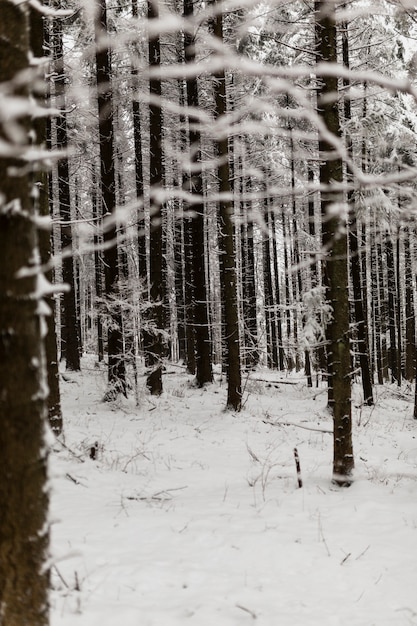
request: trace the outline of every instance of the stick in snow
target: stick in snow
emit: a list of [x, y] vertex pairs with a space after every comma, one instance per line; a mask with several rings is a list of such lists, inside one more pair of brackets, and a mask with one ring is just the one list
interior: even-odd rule
[[301, 488], [302, 486], [301, 470], [300, 465], [299, 457], [297, 448], [294, 448], [294, 456], [296, 468], [298, 487]]

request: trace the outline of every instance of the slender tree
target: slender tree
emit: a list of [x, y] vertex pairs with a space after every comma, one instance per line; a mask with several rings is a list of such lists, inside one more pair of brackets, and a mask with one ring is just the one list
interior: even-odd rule
[[9, 146], [8, 156], [4, 150], [0, 156], [0, 441], [0, 622], [6, 626], [45, 626], [49, 623], [48, 608], [49, 569], [46, 563], [49, 542], [47, 468], [47, 448], [44, 437], [47, 417], [47, 386], [46, 363], [43, 340], [45, 305], [39, 292], [39, 254], [36, 229], [34, 225], [30, 181], [23, 156], [28, 138], [30, 101], [21, 73], [19, 80], [14, 80], [18, 73], [28, 71], [29, 53], [29, 4], [0, 0], [0, 82], [4, 99], [17, 96], [27, 103], [26, 117], [14, 118], [14, 109], [11, 105], [8, 123], [20, 123], [21, 133], [10, 133], [8, 128], [0, 124], [1, 144]]

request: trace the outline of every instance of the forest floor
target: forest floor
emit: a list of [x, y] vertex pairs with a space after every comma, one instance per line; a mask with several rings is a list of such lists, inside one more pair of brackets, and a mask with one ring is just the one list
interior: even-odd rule
[[[103, 404], [106, 381], [105, 371], [94, 367], [94, 360], [84, 357], [82, 373], [66, 373], [62, 385], [66, 445], [55, 442], [51, 456], [52, 573], [51, 626], [243, 626], [398, 626], [417, 623], [417, 423], [413, 418], [413, 390], [391, 386], [377, 387], [375, 407], [362, 406], [359, 386], [355, 386], [353, 414], [355, 465], [354, 482], [350, 488], [338, 488], [331, 484], [332, 444], [332, 421], [326, 409], [325, 388], [308, 389], [300, 374], [284, 378], [276, 372], [257, 371], [245, 382], [244, 407], [240, 413], [224, 412], [226, 385], [217, 374], [215, 384], [198, 390], [182, 368], [170, 365], [164, 379], [165, 393], [159, 398], [147, 396], [143, 377], [138, 408], [133, 398]], [[304, 487], [298, 489], [293, 450], [298, 449]], [[91, 447], [96, 448], [96, 459], [90, 459]]]

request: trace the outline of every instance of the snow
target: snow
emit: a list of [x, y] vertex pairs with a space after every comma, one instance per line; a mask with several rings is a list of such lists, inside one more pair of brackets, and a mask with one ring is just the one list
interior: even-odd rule
[[[105, 370], [95, 367], [92, 359], [84, 357], [82, 373], [66, 373], [62, 386], [65, 426], [65, 445], [55, 442], [51, 460], [52, 571], [51, 626], [178, 626], [186, 623], [197, 626], [278, 625], [385, 626], [417, 624], [416, 568], [417, 540], [417, 445], [411, 388], [376, 387], [376, 407], [362, 406], [359, 386], [355, 386], [354, 416], [355, 481], [350, 488], [340, 489], [331, 484], [332, 436], [332, 422], [326, 408], [325, 388], [308, 389], [300, 373], [289, 377], [259, 369], [251, 378], [284, 379], [286, 384], [247, 380], [242, 413], [224, 412], [227, 388], [218, 373], [214, 384], [202, 390], [191, 386], [192, 378], [179, 367], [169, 366], [164, 380], [165, 392], [159, 399], [147, 395], [143, 377], [139, 408], [126, 398], [110, 405], [101, 402], [106, 384]], [[293, 452], [296, 446], [300, 457], [303, 487], [298, 489]], [[96, 459], [90, 459], [90, 448], [96, 447]]]

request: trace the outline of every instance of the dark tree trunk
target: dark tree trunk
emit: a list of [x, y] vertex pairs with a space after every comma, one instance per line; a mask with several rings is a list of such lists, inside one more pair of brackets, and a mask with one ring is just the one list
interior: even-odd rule
[[396, 325], [396, 293], [395, 271], [393, 246], [390, 233], [387, 231], [385, 239], [387, 271], [388, 289], [388, 323], [390, 343], [389, 350], [389, 366], [391, 370], [391, 376], [392, 382], [400, 382], [400, 374], [398, 371], [398, 365]]
[[[263, 233], [263, 268], [264, 290], [265, 312], [266, 337], [267, 349], [267, 364], [269, 368], [274, 369], [278, 368], [278, 360], [277, 343], [276, 328], [274, 316], [274, 305], [272, 271], [270, 226], [269, 219], [269, 200], [267, 195], [264, 200], [264, 217], [265, 229]], [[274, 241], [272, 246], [276, 247]]]
[[[39, 291], [38, 242], [34, 222], [31, 218], [33, 211], [29, 176], [24, 173], [27, 169], [27, 161], [18, 159], [19, 152], [25, 149], [19, 142], [14, 147], [16, 159], [0, 157], [0, 439], [0, 623], [6, 626], [48, 626], [48, 613], [49, 567], [47, 563], [49, 539], [48, 509], [49, 497], [47, 469], [47, 445], [44, 438], [47, 419], [47, 375], [43, 338], [45, 310], [41, 306], [42, 295]], [[27, 72], [29, 59], [29, 6], [6, 0], [0, 0], [0, 83], [7, 82], [9, 91], [18, 72]], [[29, 95], [21, 82], [17, 81], [10, 95], [24, 98]], [[22, 131], [28, 138], [29, 128], [28, 120], [20, 119]], [[10, 144], [13, 140], [4, 133], [0, 122], [0, 140]], [[18, 275], [22, 268], [33, 268], [33, 274]], [[14, 114], [14, 107], [9, 103], [10, 119]], [[4, 106], [8, 103], [7, 95], [3, 94]]]
[[[223, 306], [223, 324], [226, 343], [226, 362], [228, 387], [226, 407], [231, 409], [239, 411], [241, 407], [242, 394], [238, 308], [236, 268], [235, 263], [234, 230], [232, 217], [233, 207], [231, 200], [231, 192], [229, 162], [228, 138], [223, 136], [216, 139], [216, 146], [218, 161], [217, 175], [221, 197], [218, 202], [218, 230], [220, 275]], [[226, 78], [224, 69], [214, 74], [215, 112], [215, 120], [219, 120], [227, 113], [226, 94]], [[223, 42], [223, 17], [220, 9], [214, 18], [214, 36]]]
[[[334, 207], [342, 204], [344, 200], [343, 195], [335, 186], [343, 182], [343, 164], [333, 145], [321, 134], [319, 139], [320, 169], [322, 224], [322, 240], [323, 250], [327, 255], [324, 273], [325, 277], [326, 297], [332, 308], [333, 316], [327, 327], [328, 362], [332, 392], [332, 403], [334, 431], [333, 481], [340, 486], [349, 485], [352, 481], [351, 476], [354, 464], [352, 440], [351, 405], [351, 388], [348, 285], [348, 272], [346, 222], [341, 211], [335, 212]], [[337, 63], [337, 37], [334, 10], [333, 5], [325, 1], [315, 0], [315, 25], [317, 60], [321, 62]], [[318, 105], [318, 114], [329, 132], [336, 138], [341, 138], [338, 101], [338, 81], [336, 76], [320, 77], [317, 91]]]
[[361, 285], [361, 278], [360, 255], [358, 244], [358, 229], [354, 207], [350, 213], [351, 218], [349, 230], [350, 264], [352, 280], [352, 286], [354, 302], [354, 310], [357, 338], [357, 348], [361, 370], [364, 401], [369, 406], [373, 405], [373, 394], [371, 374], [368, 355], [369, 353], [367, 331], [367, 324], [363, 304], [363, 299]]
[[405, 366], [405, 378], [409, 381], [413, 381], [415, 377], [415, 354], [416, 350], [415, 331], [414, 291], [413, 277], [410, 244], [410, 239], [411, 231], [410, 226], [407, 226], [404, 235], [404, 252], [405, 274], [405, 323], [406, 327]]
[[285, 353], [283, 343], [282, 321], [281, 302], [281, 293], [279, 275], [278, 258], [278, 254], [276, 236], [276, 223], [274, 209], [270, 213], [272, 233], [272, 259], [274, 271], [274, 284], [273, 288], [275, 308], [274, 325], [276, 328], [275, 337], [276, 335], [277, 357], [278, 369], [283, 372], [285, 368]]
[[176, 219], [174, 227], [175, 228], [174, 251], [175, 275], [175, 298], [177, 325], [178, 351], [178, 356], [185, 364], [187, 359], [186, 352], [186, 343], [187, 345], [186, 332], [185, 303], [185, 259], [184, 254], [185, 250], [184, 243], [184, 219]]
[[105, 292], [111, 322], [109, 326], [107, 336], [108, 374], [109, 390], [104, 399], [112, 399], [120, 392], [127, 396], [125, 362], [122, 326], [122, 315], [117, 300], [119, 289], [119, 270], [116, 215], [116, 190], [114, 140], [113, 111], [113, 104], [111, 82], [111, 67], [110, 52], [107, 40], [107, 23], [106, 0], [97, 0], [97, 9], [95, 29], [97, 83], [98, 97], [101, 189], [102, 217], [111, 217], [111, 222], [104, 221], [103, 250]]
[[291, 330], [291, 313], [290, 309], [291, 305], [291, 292], [290, 277], [289, 254], [288, 250], [289, 244], [289, 239], [287, 229], [287, 219], [284, 207], [281, 214], [282, 222], [282, 229], [284, 258], [284, 299], [285, 309], [286, 331], [287, 355], [287, 369], [292, 370], [294, 366], [293, 353], [291, 347], [291, 339], [292, 335]]
[[191, 216], [186, 215], [184, 219], [184, 236], [185, 290], [185, 311], [184, 316], [185, 320], [186, 340], [186, 359], [187, 371], [193, 375], [196, 373], [196, 360], [195, 339], [194, 326], [193, 303], [194, 294], [193, 293], [194, 278], [193, 227], [193, 220]]
[[[368, 406], [373, 405], [373, 394], [369, 356], [368, 331], [367, 317], [363, 302], [361, 265], [358, 228], [356, 210], [354, 206], [353, 192], [349, 190], [347, 200], [350, 214], [349, 233], [350, 266], [352, 281], [352, 285], [354, 304], [354, 321], [356, 326], [357, 348], [360, 366], [364, 401]], [[350, 68], [349, 55], [349, 50], [348, 23], [344, 22], [341, 27], [342, 31], [342, 43], [343, 62], [346, 68]], [[352, 116], [350, 94], [347, 92], [344, 102], [344, 114], [346, 122], [351, 120]], [[352, 140], [347, 132], [346, 139], [348, 153], [352, 156]], [[345, 89], [349, 87], [349, 80], [343, 80]], [[348, 177], [352, 176], [348, 167]]]
[[402, 378], [402, 330], [401, 295], [400, 264], [400, 229], [398, 226], [397, 233], [395, 262], [396, 284], [396, 298], [397, 302], [396, 311], [397, 346], [397, 358], [398, 386], [401, 386]]
[[[61, 231], [61, 248], [63, 253], [62, 262], [62, 275], [63, 281], [68, 287], [63, 296], [64, 327], [63, 332], [65, 344], [65, 351], [66, 369], [74, 371], [80, 371], [80, 349], [79, 322], [77, 314], [76, 289], [74, 267], [73, 242], [71, 220], [71, 210], [69, 168], [68, 158], [58, 160], [58, 196]], [[62, 21], [58, 18], [54, 21], [52, 44], [56, 76], [55, 81], [55, 95], [58, 107], [61, 112], [56, 118], [56, 139], [57, 149], [65, 152], [68, 146], [65, 89], [66, 76], [64, 67]]]
[[[150, 323], [154, 326], [144, 334], [144, 346], [146, 362], [150, 369], [147, 379], [147, 387], [152, 395], [159, 395], [163, 392], [162, 379], [162, 360], [165, 355], [165, 347], [162, 334], [164, 327], [164, 279], [163, 256], [164, 243], [163, 238], [163, 208], [158, 196], [158, 192], [164, 184], [162, 138], [161, 81], [157, 78], [151, 78], [149, 83], [150, 93], [152, 100], [149, 107], [150, 151], [150, 218], [151, 222], [150, 235], [150, 256], [149, 260], [151, 315]], [[159, 35], [149, 39], [148, 47], [150, 67], [159, 67], [161, 60]], [[148, 1], [148, 20], [159, 19], [158, 1]]]
[[99, 305], [96, 309], [97, 348], [98, 357], [98, 361], [102, 362], [104, 358], [103, 327], [102, 316], [103, 281], [103, 261], [100, 249], [102, 241], [98, 225], [100, 223], [99, 216], [99, 212], [97, 192], [97, 179], [94, 166], [93, 168], [92, 179], [92, 190], [91, 194], [92, 202], [92, 214], [94, 222], [94, 233], [93, 237], [94, 247], [94, 263], [95, 285], [95, 295]]
[[[291, 169], [292, 212], [293, 238], [293, 246], [294, 262], [296, 266], [296, 278], [293, 283], [293, 289], [295, 304], [294, 316], [295, 322], [297, 319], [297, 302], [302, 298], [302, 279], [300, 261], [297, 220], [296, 193], [295, 160], [295, 149], [292, 125], [289, 122], [288, 127], [290, 139]], [[308, 349], [304, 349], [304, 355], [305, 373], [308, 387], [312, 387], [310, 352]], [[294, 332], [294, 337], [296, 348], [298, 345], [298, 334], [297, 325], [295, 325]], [[299, 368], [299, 362], [298, 349], [297, 348], [296, 361], [297, 371]], [[302, 322], [304, 327], [304, 319]], [[287, 103], [288, 106], [288, 98]]]
[[[136, 195], [140, 203], [138, 209], [138, 222], [137, 226], [138, 234], [138, 257], [139, 275], [143, 283], [144, 288], [147, 289], [147, 263], [146, 240], [146, 228], [145, 215], [144, 192], [143, 156], [140, 103], [135, 96], [132, 102], [133, 126], [135, 165], [135, 179]], [[132, 77], [133, 87], [135, 91], [139, 89], [138, 78], [138, 70], [134, 67], [132, 70]], [[138, 18], [138, 0], [132, 0], [132, 17]]]
[[[56, 335], [55, 316], [56, 308], [54, 294], [45, 295], [45, 300], [50, 310], [50, 315], [46, 316], [47, 328], [47, 333], [44, 341], [47, 365], [49, 395], [48, 393], [48, 411], [49, 423], [53, 433], [58, 436], [62, 432], [63, 424], [60, 395], [59, 378], [59, 372]], [[46, 47], [49, 48], [49, 33], [45, 28], [45, 34], [43, 28], [43, 21], [41, 13], [35, 9], [31, 8], [30, 13], [30, 46], [34, 56], [40, 58], [44, 56], [44, 38]], [[49, 181], [47, 172], [38, 172], [36, 176], [39, 193], [38, 204], [35, 208], [41, 216], [49, 216]], [[32, 122], [38, 144], [51, 148], [50, 125], [48, 126], [44, 119], [37, 117]], [[51, 234], [49, 230], [41, 229], [38, 235], [41, 264], [46, 267], [51, 257]], [[52, 269], [46, 275], [47, 280], [51, 283], [53, 282]]]
[[[203, 200], [203, 188], [202, 171], [194, 167], [201, 162], [201, 140], [198, 128], [198, 120], [189, 113], [189, 143], [191, 155], [191, 164], [195, 170], [191, 172], [185, 184], [191, 194], [195, 196], [195, 200], [190, 208], [194, 214], [192, 224], [193, 250], [193, 305], [196, 371], [196, 382], [199, 387], [213, 381], [212, 366], [212, 353], [209, 329], [209, 322], [207, 300], [205, 235], [205, 208]], [[187, 106], [195, 109], [199, 108], [198, 86], [197, 77], [187, 77], [186, 84]], [[195, 39], [190, 33], [184, 32], [184, 54], [186, 63], [195, 63]], [[184, 0], [184, 13], [185, 17], [193, 16], [193, 0]]]
[[[389, 357], [387, 344], [388, 314], [388, 300], [386, 296], [387, 292], [388, 292], [387, 281], [384, 274], [384, 260], [387, 266], [386, 253], [384, 258], [383, 255], [383, 247], [379, 234], [376, 248], [377, 252], [377, 267], [379, 294], [379, 325], [381, 337], [381, 357], [382, 377], [383, 381], [389, 379]], [[375, 229], [377, 229], [377, 224], [375, 224]]]
[[259, 361], [259, 354], [257, 328], [256, 294], [255, 273], [254, 231], [251, 213], [251, 202], [245, 199], [245, 194], [251, 192], [251, 183], [249, 177], [245, 185], [242, 171], [242, 188], [241, 190], [243, 197], [241, 204], [242, 215], [241, 242], [242, 257], [241, 261], [242, 287], [243, 294], [242, 303], [244, 326], [245, 366], [250, 369], [256, 366]]

